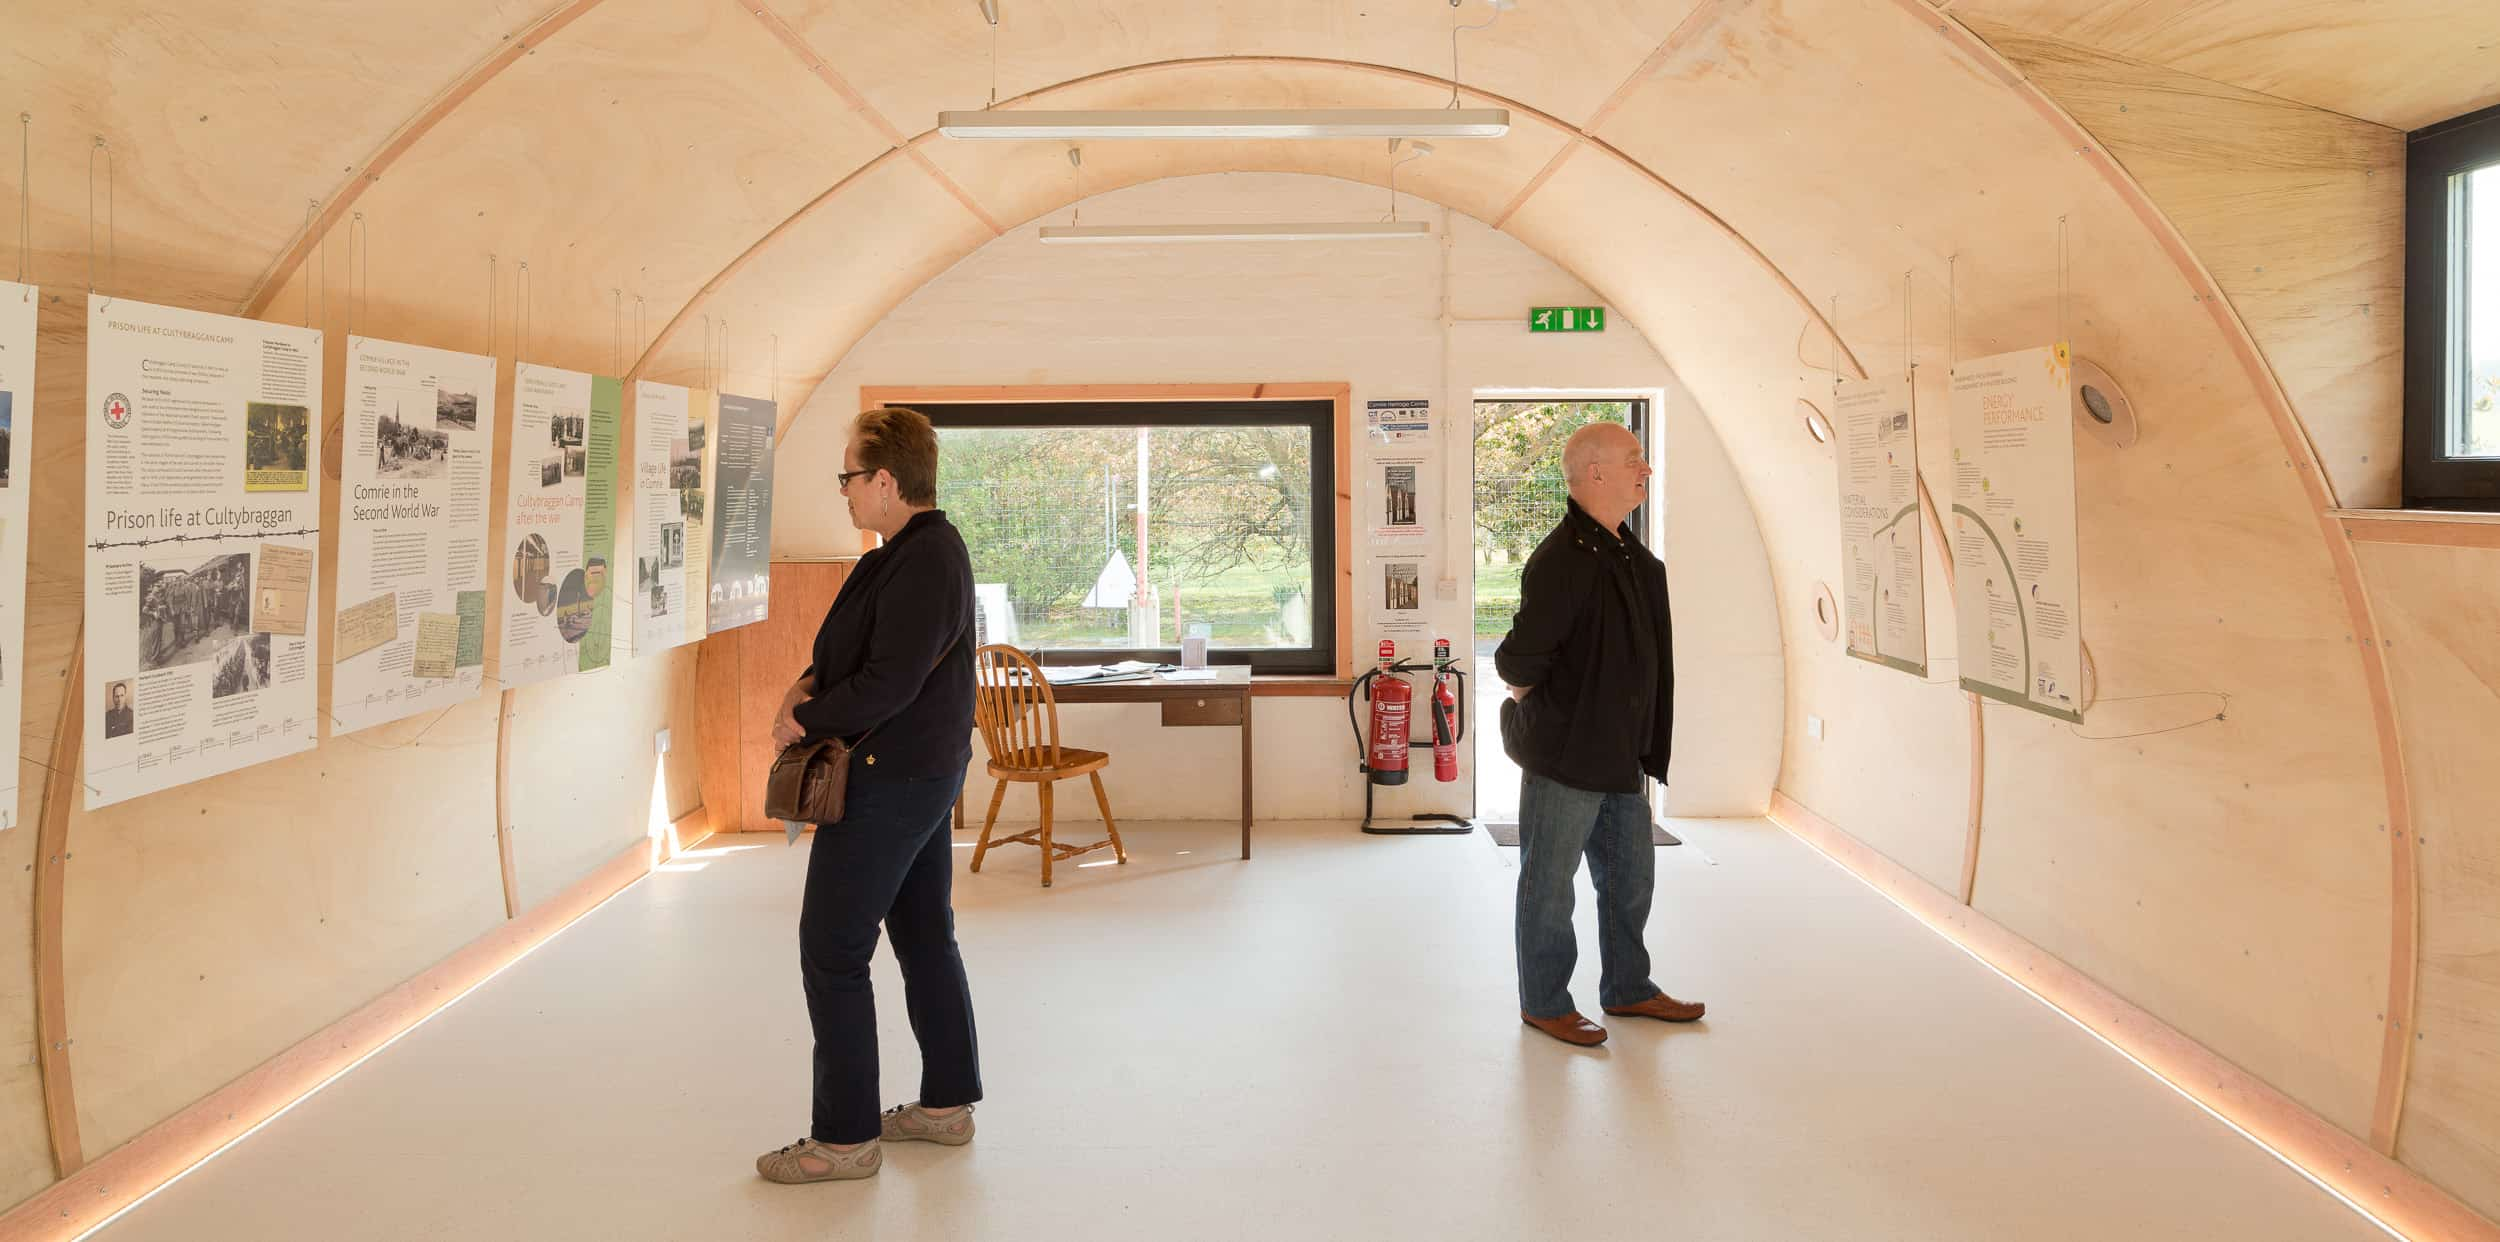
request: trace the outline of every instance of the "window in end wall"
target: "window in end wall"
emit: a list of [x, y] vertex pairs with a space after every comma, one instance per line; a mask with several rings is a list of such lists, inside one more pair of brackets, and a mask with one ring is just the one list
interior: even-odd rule
[[1011, 643], [1057, 664], [1138, 660], [1175, 662], [1183, 637], [1205, 636], [1211, 664], [1247, 664], [1258, 673], [1332, 673], [1335, 669], [1334, 401], [918, 405], [940, 430], [939, 501], [965, 539], [971, 557], [984, 641]]
[[2414, 132], [2408, 142], [2404, 494], [2408, 506], [2500, 509], [2500, 108], [2492, 108]]

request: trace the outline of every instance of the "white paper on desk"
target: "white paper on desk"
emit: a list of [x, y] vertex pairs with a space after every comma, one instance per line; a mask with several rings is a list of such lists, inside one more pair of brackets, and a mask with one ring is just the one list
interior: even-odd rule
[[1105, 670], [1101, 666], [1091, 665], [1065, 665], [1061, 666], [1043, 666], [1042, 671], [1044, 679], [1051, 684], [1057, 685], [1096, 678], [1104, 675]]
[[1130, 674], [1144, 672], [1151, 672], [1161, 666], [1141, 661], [1127, 660], [1106, 667], [1105, 671], [1110, 674]]
[[1217, 670], [1211, 668], [1178, 670], [1162, 674], [1162, 679], [1167, 682], [1213, 682], [1217, 680]]

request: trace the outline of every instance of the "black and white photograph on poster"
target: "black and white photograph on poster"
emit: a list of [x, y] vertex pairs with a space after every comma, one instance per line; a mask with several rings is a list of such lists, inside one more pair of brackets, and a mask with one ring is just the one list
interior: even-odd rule
[[140, 562], [138, 569], [139, 671], [146, 672], [207, 661], [219, 655], [226, 645], [249, 632], [251, 555], [238, 552], [191, 562]]
[[11, 486], [11, 435], [13, 427], [13, 392], [0, 388], [0, 489]]
[[671, 569], [682, 567], [684, 562], [685, 531], [683, 522], [661, 524], [660, 530], [661, 557], [660, 568]]
[[446, 387], [437, 389], [435, 423], [436, 428], [443, 431], [476, 431], [478, 427], [478, 399], [476, 393], [456, 391]]
[[701, 485], [699, 436], [702, 428], [690, 428], [688, 432], [676, 436], [671, 445], [669, 468], [669, 487], [678, 490], [699, 489]]
[[587, 449], [580, 447], [571, 447], [564, 450], [562, 473], [563, 477], [583, 477], [586, 473]]
[[216, 700], [266, 688], [269, 684], [271, 635], [260, 633], [241, 637], [226, 646], [218, 655], [211, 696]]
[[543, 460], [540, 467], [540, 482], [542, 487], [553, 487], [561, 484], [565, 473], [562, 457], [550, 457]]
[[567, 572], [556, 594], [555, 616], [559, 634], [566, 643], [579, 643], [590, 626], [593, 597], [583, 570]]
[[125, 678], [107, 682], [104, 736], [109, 739], [122, 737], [132, 732], [135, 722], [131, 679]]
[[578, 448], [585, 443], [586, 416], [581, 414], [556, 414], [549, 419], [551, 444], [558, 448]]
[[1385, 614], [1420, 613], [1422, 606], [1422, 598], [1420, 589], [1421, 565], [1415, 561], [1383, 561], [1382, 566], [1382, 607]]
[[1373, 541], [1377, 543], [1407, 543], [1424, 540], [1429, 533], [1422, 518], [1426, 507], [1421, 491], [1427, 463], [1419, 458], [1398, 458], [1378, 462], [1378, 491], [1372, 502], [1374, 516]]
[[310, 414], [307, 406], [254, 401], [246, 404], [244, 492], [307, 490], [309, 475]]
[[[449, 433], [403, 417], [404, 406], [395, 402], [392, 412], [383, 414], [377, 427], [375, 469], [376, 477], [397, 480], [418, 480], [445, 477], [449, 461]], [[474, 422], [473, 403], [470, 418]]]

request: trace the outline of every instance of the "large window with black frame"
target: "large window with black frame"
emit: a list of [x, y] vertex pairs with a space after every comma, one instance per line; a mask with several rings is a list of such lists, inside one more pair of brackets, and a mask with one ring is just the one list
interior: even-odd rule
[[966, 540], [973, 567], [980, 641], [1014, 644], [1050, 664], [1177, 661], [1184, 638], [1203, 637], [1212, 664], [1248, 664], [1254, 673], [1327, 674], [1335, 670], [1335, 534], [1334, 491], [1335, 402], [1321, 401], [912, 404], [932, 418], [940, 437], [939, 502]]
[[2408, 140], [2404, 494], [2409, 507], [2500, 509], [2500, 106], [2415, 131]]

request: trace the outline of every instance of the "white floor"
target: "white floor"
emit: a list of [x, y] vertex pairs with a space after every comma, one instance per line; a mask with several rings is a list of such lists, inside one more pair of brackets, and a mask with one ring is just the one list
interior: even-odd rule
[[[1667, 989], [1711, 1002], [1713, 1017], [1694, 1029], [1619, 1022], [1605, 1050], [1573, 1051], [1517, 1024], [1508, 909], [1517, 855], [1483, 838], [1373, 838], [1344, 825], [1267, 824], [1254, 862], [1237, 861], [1227, 825], [1136, 826], [1130, 867], [1065, 867], [1045, 893], [1030, 849], [1003, 852], [956, 889], [991, 1093], [969, 1149], [898, 1145], [875, 1181], [782, 1188], [755, 1179], [751, 1158], [804, 1132], [809, 1046], [792, 945], [805, 845], [711, 850], [633, 888], [451, 1010], [97, 1235], [112, 1242], [926, 1238], [1105, 1239], [2367, 1239], [2381, 1236], [2362, 1219], [1778, 830], [1756, 822], [1678, 821], [1691, 846], [1662, 850], [1651, 941]], [[917, 1069], [890, 961], [880, 961], [886, 1080], [893, 1101], [911, 1098]], [[1595, 961], [1584, 886], [1582, 1004], [1593, 1005]]]

